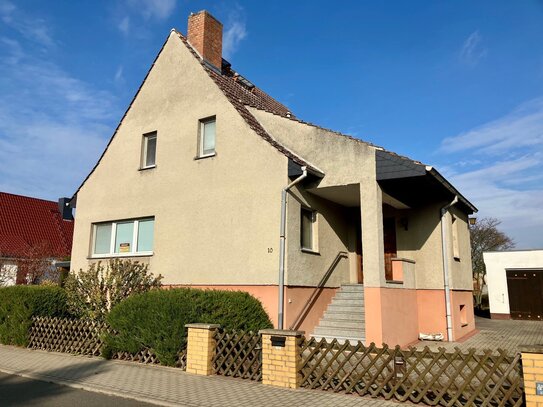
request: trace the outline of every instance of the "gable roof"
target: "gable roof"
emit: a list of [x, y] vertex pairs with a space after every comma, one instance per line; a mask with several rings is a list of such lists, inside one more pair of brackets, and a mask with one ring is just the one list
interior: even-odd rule
[[[175, 33], [182, 41], [191, 53], [217, 85], [252, 129], [260, 136], [288, 158], [300, 166], [306, 166], [310, 172], [318, 176], [324, 176], [323, 172], [315, 166], [311, 164], [278, 142], [266, 132], [253, 115], [247, 110], [246, 105], [266, 110], [273, 113], [286, 115], [290, 113], [287, 107], [277, 101], [260, 89], [254, 86], [251, 92], [242, 85], [238, 75], [231, 69], [227, 69], [228, 75], [223, 75], [219, 73], [203, 60], [188, 42], [185, 36], [173, 28], [171, 33]], [[143, 80], [119, 122], [100, 157], [89, 173], [85, 178], [72, 196], [72, 200], [76, 199], [77, 194], [95, 170], [104, 156], [107, 150], [118, 131], [124, 119], [135, 101], [165, 46], [170, 36], [168, 36], [162, 46], [146, 74]]]
[[250, 106], [276, 114], [288, 116], [291, 116], [291, 112], [287, 108], [260, 89], [253, 85], [249, 86], [245, 83], [249, 82], [231, 69], [228, 62], [224, 68], [220, 70], [214, 67], [205, 61], [190, 44], [186, 38], [179, 31], [174, 31], [212, 79], [253, 131], [284, 155], [298, 165], [307, 167], [307, 169], [315, 175], [323, 177], [324, 172], [298, 155], [276, 140], [266, 131], [255, 117], [250, 112], [246, 106]]
[[331, 135], [340, 137], [372, 147], [376, 150], [376, 179], [378, 181], [428, 175], [432, 177], [454, 196], [455, 194], [462, 203], [470, 214], [479, 210], [466, 198], [444, 177], [434, 168], [421, 162], [396, 153], [358, 138], [353, 137], [309, 122], [304, 121], [290, 114], [284, 114], [252, 106], [256, 109], [265, 111], [286, 120], [292, 121], [321, 130]]
[[47, 252], [47, 256], [60, 258], [70, 255], [71, 251], [73, 232], [73, 221], [63, 220], [59, 211], [57, 202], [0, 192], [0, 257], [12, 257], [16, 258], [23, 257], [28, 254], [29, 249], [39, 247]]
[[[391, 160], [406, 167], [419, 167], [421, 171], [426, 171], [438, 180], [446, 188], [458, 196], [467, 207], [476, 212], [477, 208], [461, 195], [457, 189], [434, 169], [420, 162], [398, 154], [357, 138], [298, 119], [288, 108], [251, 83], [232, 69], [230, 64], [224, 60], [221, 69], [216, 68], [203, 59], [183, 34], [173, 28], [170, 34], [175, 33], [238, 112], [252, 130], [295, 164], [307, 168], [309, 172], [319, 177], [324, 177], [324, 172], [293, 151], [270, 135], [247, 107], [265, 111], [283, 118], [320, 129], [335, 135], [347, 138], [355, 142], [370, 146], [381, 152], [381, 161]], [[96, 168], [104, 155], [145, 82], [168, 40], [169, 36], [162, 46], [154, 61], [120, 121], [100, 158], [74, 194], [72, 199], [76, 197], [78, 192]]]

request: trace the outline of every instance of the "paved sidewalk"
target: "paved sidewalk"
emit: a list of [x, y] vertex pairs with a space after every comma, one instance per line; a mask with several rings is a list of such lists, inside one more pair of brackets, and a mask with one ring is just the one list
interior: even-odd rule
[[497, 320], [475, 317], [476, 328], [479, 332], [465, 340], [461, 342], [445, 342], [423, 341], [413, 346], [421, 347], [427, 346], [435, 350], [442, 347], [452, 351], [456, 347], [465, 350], [472, 348], [480, 350], [489, 349], [496, 349], [500, 348], [506, 350], [511, 354], [519, 352], [519, 345], [532, 345], [543, 344], [543, 322], [539, 321], [503, 320]]
[[32, 350], [0, 345], [0, 371], [25, 377], [57, 383], [69, 386], [138, 400], [161, 405], [225, 407], [229, 406], [252, 407], [259, 405], [283, 407], [287, 405], [334, 406], [356, 407], [361, 406], [384, 406], [399, 407], [398, 403], [384, 400], [312, 390], [293, 390], [273, 388], [254, 382], [238, 379], [214, 376], [205, 377], [188, 374], [178, 369], [137, 364], [128, 362], [114, 361], [49, 352]]

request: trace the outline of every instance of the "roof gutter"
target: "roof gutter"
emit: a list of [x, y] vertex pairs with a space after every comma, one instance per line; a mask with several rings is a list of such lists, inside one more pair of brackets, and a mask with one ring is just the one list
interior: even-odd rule
[[306, 166], [301, 167], [302, 174], [289, 184], [282, 190], [281, 201], [281, 218], [280, 233], [279, 272], [278, 295], [278, 329], [283, 329], [284, 321], [284, 286], [285, 264], [285, 252], [286, 230], [286, 218], [287, 196], [287, 192], [294, 186], [303, 180], [308, 176], [308, 170]]

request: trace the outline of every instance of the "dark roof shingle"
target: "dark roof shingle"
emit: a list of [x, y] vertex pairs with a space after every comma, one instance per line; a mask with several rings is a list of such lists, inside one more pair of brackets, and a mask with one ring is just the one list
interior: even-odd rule
[[200, 63], [204, 69], [213, 80], [250, 127], [254, 131], [262, 138], [284, 155], [298, 165], [307, 167], [309, 171], [319, 175], [325, 175], [322, 171], [299, 156], [274, 139], [262, 126], [258, 120], [253, 116], [246, 106], [250, 106], [276, 114], [287, 117], [292, 115], [289, 109], [255, 86], [249, 89], [236, 78], [236, 73], [228, 67], [224, 72], [220, 72], [217, 68], [212, 67], [202, 59], [188, 42], [185, 36], [176, 31], [179, 37], [193, 55]]

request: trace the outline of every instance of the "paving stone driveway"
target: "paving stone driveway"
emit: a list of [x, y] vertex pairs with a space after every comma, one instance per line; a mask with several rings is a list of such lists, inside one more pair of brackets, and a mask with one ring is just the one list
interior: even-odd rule
[[131, 362], [107, 361], [103, 359], [68, 355], [60, 353], [31, 350], [0, 345], [0, 371], [8, 373], [66, 385], [77, 388], [125, 397], [160, 405], [199, 407], [224, 407], [228, 406], [243, 407], [265, 406], [270, 407], [300, 406], [331, 407], [366, 407], [370, 406], [399, 407], [398, 403], [358, 396], [337, 394], [316, 390], [293, 390], [274, 388], [250, 381], [216, 376], [197, 376], [172, 368], [143, 365]]
[[539, 321], [496, 320], [484, 318], [476, 317], [475, 320], [478, 333], [464, 341], [460, 342], [443, 342], [423, 341], [413, 346], [418, 347], [428, 346], [432, 349], [443, 347], [452, 350], [456, 347], [465, 350], [471, 348], [482, 349], [496, 349], [500, 348], [508, 351], [511, 353], [517, 353], [520, 345], [530, 345], [543, 344], [543, 322]]

